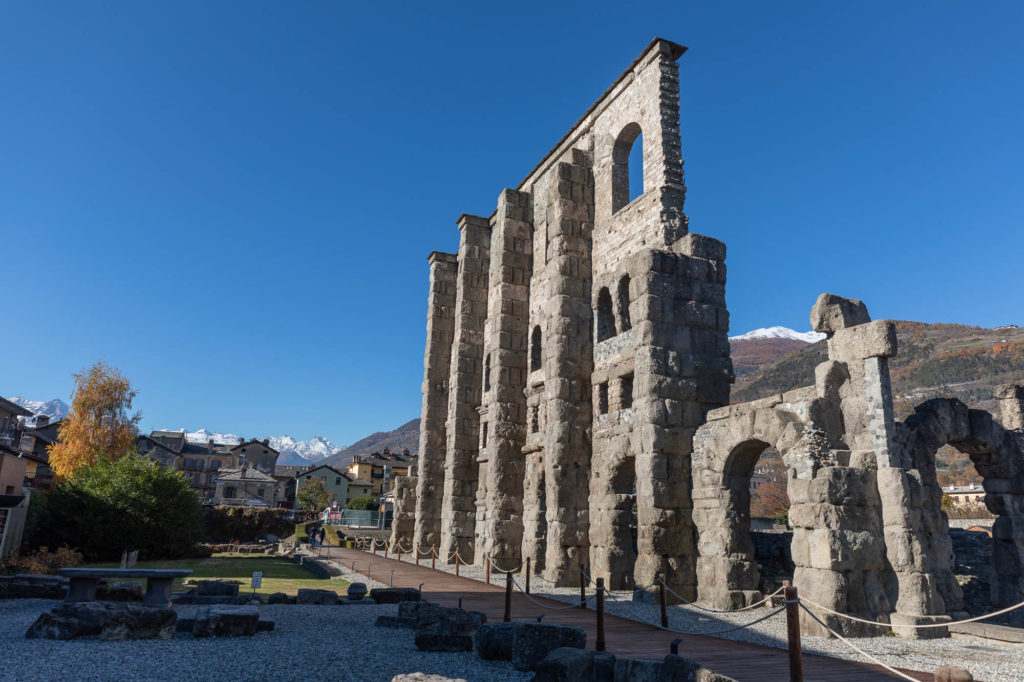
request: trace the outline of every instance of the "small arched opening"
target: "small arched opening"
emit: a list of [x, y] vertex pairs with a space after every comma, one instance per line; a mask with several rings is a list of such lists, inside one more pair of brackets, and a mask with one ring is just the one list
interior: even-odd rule
[[643, 170], [643, 144], [642, 131], [638, 123], [630, 123], [620, 132], [613, 146], [612, 161], [612, 210], [616, 212], [644, 193]]
[[531, 335], [530, 354], [530, 370], [535, 371], [540, 370], [542, 366], [542, 340], [541, 327], [538, 325], [534, 327]]
[[[952, 500], [944, 500], [936, 454], [947, 445], [966, 456], [981, 480], [984, 496], [973, 501], [976, 507], [983, 505], [991, 519], [978, 519], [974, 531], [949, 530], [947, 524], [914, 528], [924, 546], [944, 555], [936, 563], [934, 582], [948, 613], [964, 610], [975, 616], [1017, 603], [1024, 593], [1024, 550], [1014, 542], [1011, 529], [1024, 522], [1024, 496], [1013, 482], [1024, 475], [1024, 453], [1014, 437], [985, 411], [970, 409], [957, 399], [935, 399], [918, 406], [905, 423], [913, 432], [913, 462], [924, 488], [916, 500], [926, 516], [954, 517]], [[1024, 615], [1014, 612], [1007, 615], [1009, 624], [1024, 625]], [[964, 476], [971, 473], [965, 464]]]
[[599, 292], [597, 301], [596, 322], [597, 325], [596, 336], [597, 343], [606, 340], [616, 335], [613, 307], [611, 295], [607, 287], [602, 287]]
[[618, 285], [617, 298], [617, 314], [620, 331], [625, 332], [631, 330], [630, 305], [630, 296], [629, 292], [630, 282], [630, 278], [628, 274], [621, 278]]

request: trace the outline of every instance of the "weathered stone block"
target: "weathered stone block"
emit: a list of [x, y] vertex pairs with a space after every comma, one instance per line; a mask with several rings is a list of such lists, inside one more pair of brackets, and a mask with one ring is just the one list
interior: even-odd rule
[[828, 334], [832, 334], [841, 329], [863, 324], [870, 321], [870, 316], [864, 303], [856, 299], [849, 299], [826, 293], [819, 296], [811, 311], [810, 318], [811, 327], [816, 331]]
[[149, 607], [128, 603], [90, 602], [68, 602], [40, 615], [26, 633], [26, 638], [42, 638], [66, 640], [80, 638], [96, 638], [104, 640], [145, 639], [170, 639], [174, 635], [177, 618], [176, 612], [170, 608]]
[[513, 663], [518, 670], [532, 670], [551, 652], [561, 647], [585, 648], [586, 634], [582, 627], [528, 622], [526, 623], [516, 623], [513, 632]]

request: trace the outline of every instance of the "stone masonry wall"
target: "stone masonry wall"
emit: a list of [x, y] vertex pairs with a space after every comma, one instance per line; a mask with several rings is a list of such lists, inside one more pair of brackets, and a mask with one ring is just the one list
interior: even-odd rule
[[427, 339], [424, 361], [424, 377], [422, 385], [422, 409], [420, 427], [418, 472], [415, 502], [415, 522], [413, 540], [418, 547], [437, 547], [441, 543], [441, 510], [444, 487], [444, 466], [447, 443], [446, 426], [448, 407], [448, 386], [455, 321], [456, 277], [458, 268], [456, 255], [437, 252], [430, 254], [430, 292], [428, 298]]

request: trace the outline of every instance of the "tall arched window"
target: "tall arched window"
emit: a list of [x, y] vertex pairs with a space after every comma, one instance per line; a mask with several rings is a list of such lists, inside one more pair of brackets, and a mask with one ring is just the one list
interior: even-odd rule
[[484, 369], [484, 392], [490, 390], [490, 382], [491, 360], [491, 355], [489, 352], [485, 358]]
[[542, 348], [541, 329], [539, 325], [534, 327], [531, 337], [530, 362], [530, 371], [540, 370], [542, 365]]
[[604, 287], [599, 291], [597, 305], [597, 342], [603, 341], [616, 335], [611, 296], [608, 287]]
[[629, 123], [620, 133], [614, 144], [612, 156], [612, 210], [617, 211], [644, 193], [643, 178], [643, 146], [642, 131], [638, 123]]
[[630, 297], [629, 293], [630, 279], [629, 275], [625, 275], [619, 280], [617, 301], [618, 307], [617, 311], [620, 331], [624, 332], [631, 329], [630, 309]]

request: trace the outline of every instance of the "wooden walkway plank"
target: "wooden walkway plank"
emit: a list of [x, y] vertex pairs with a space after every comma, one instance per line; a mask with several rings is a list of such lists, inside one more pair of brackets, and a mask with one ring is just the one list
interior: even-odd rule
[[[703, 635], [679, 634], [662, 630], [652, 625], [608, 614], [605, 619], [607, 650], [617, 656], [661, 660], [670, 650], [671, 640], [680, 639], [679, 654], [738, 681], [783, 682], [789, 679], [787, 650]], [[323, 550], [329, 557], [349, 567], [356, 561], [356, 571], [387, 585], [394, 570], [394, 587], [422, 587], [424, 599], [447, 606], [457, 606], [461, 598], [463, 608], [485, 612], [489, 622], [500, 622], [504, 614], [504, 586], [493, 585], [407, 562], [402, 562], [360, 550], [333, 547]], [[805, 682], [870, 682], [902, 679], [880, 666], [837, 658], [803, 653], [804, 678]], [[587, 632], [588, 648], [592, 648], [596, 638], [595, 611], [576, 608], [549, 611], [532, 603], [528, 598], [515, 589], [512, 600], [512, 620], [534, 620], [543, 613], [543, 622], [582, 626]], [[924, 682], [933, 682], [932, 673], [900, 670], [906, 674]], [[531, 594], [537, 601], [555, 607], [564, 607], [567, 603]]]

